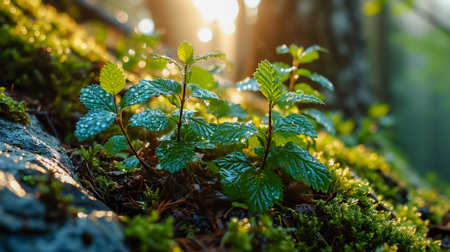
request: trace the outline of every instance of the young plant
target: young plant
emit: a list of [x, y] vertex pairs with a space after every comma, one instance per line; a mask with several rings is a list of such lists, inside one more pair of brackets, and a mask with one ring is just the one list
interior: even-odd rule
[[[250, 89], [255, 90], [260, 90], [268, 101], [268, 112], [267, 129], [260, 129], [257, 137], [262, 147], [253, 151], [259, 154], [260, 159], [255, 166], [243, 152], [234, 152], [216, 161], [221, 177], [221, 182], [224, 190], [231, 198], [244, 198], [251, 211], [261, 213], [273, 206], [275, 202], [283, 199], [284, 187], [279, 174], [281, 171], [289, 174], [292, 179], [308, 184], [318, 191], [327, 191], [331, 176], [325, 166], [314, 158], [310, 153], [290, 140], [285, 144], [274, 140], [274, 136], [281, 135], [294, 136], [303, 135], [315, 138], [317, 134], [312, 125], [305, 116], [298, 114], [289, 114], [285, 117], [279, 112], [274, 110], [276, 105], [289, 99], [293, 92], [285, 92], [280, 76], [275, 67], [266, 60], [260, 63], [254, 75], [257, 85]], [[251, 132], [256, 130], [253, 125], [247, 132]], [[236, 129], [233, 133], [240, 133], [242, 129]]]
[[[155, 96], [157, 94], [144, 85], [139, 84], [130, 88], [125, 94], [121, 102], [118, 104], [118, 94], [125, 86], [125, 76], [122, 70], [115, 64], [110, 62], [105, 65], [100, 74], [100, 86], [94, 84], [82, 89], [80, 99], [83, 104], [89, 109], [88, 113], [77, 122], [76, 127], [75, 134], [80, 141], [92, 136], [96, 135], [110, 127], [115, 122], [119, 127], [122, 134], [111, 137], [105, 145], [108, 152], [117, 153], [129, 147], [134, 156], [130, 157], [123, 162], [127, 167], [137, 168], [140, 164], [148, 171], [157, 175], [152, 169], [139, 155], [135, 149], [127, 133], [123, 120], [122, 115], [124, 108], [130, 106], [147, 102], [151, 96]], [[130, 119], [131, 125], [136, 122], [136, 115]], [[155, 130], [154, 123], [149, 129]], [[158, 129], [162, 127], [159, 124]]]

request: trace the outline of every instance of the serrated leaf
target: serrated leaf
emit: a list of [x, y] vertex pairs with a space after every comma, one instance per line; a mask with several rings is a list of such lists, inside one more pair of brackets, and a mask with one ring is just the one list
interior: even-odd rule
[[274, 122], [273, 126], [274, 130], [273, 133], [282, 132], [288, 132], [297, 135], [303, 134], [312, 137], [317, 137], [317, 133], [314, 129], [314, 127], [308, 120], [305, 116], [297, 114], [290, 114], [284, 118], [279, 112], [275, 111], [272, 114], [273, 122]]
[[232, 123], [226, 122], [221, 124], [216, 125], [214, 133], [211, 139], [212, 142], [221, 144], [222, 145], [229, 145], [241, 142], [244, 139], [246, 139], [259, 132], [253, 122], [243, 123], [236, 122]]
[[247, 78], [241, 81], [236, 84], [236, 87], [238, 91], [261, 91], [260, 87], [256, 81], [255, 79], [247, 77]]
[[326, 191], [330, 185], [331, 175], [325, 166], [314, 158], [309, 152], [289, 141], [285, 146], [272, 149], [268, 157], [268, 166], [273, 168], [278, 167], [282, 168], [295, 179], [313, 187], [316, 191]]
[[87, 108], [91, 110], [100, 109], [112, 112], [115, 112], [114, 105], [113, 96], [109, 93], [105, 91], [102, 87], [98, 85], [92, 84], [81, 90], [80, 100], [86, 107]]
[[128, 90], [125, 94], [122, 101], [123, 107], [139, 104], [145, 103], [153, 96], [159, 96], [159, 93], [154, 90], [152, 86], [148, 80], [142, 80], [144, 79], [140, 80], [138, 84], [131, 87]]
[[185, 64], [189, 64], [193, 59], [193, 48], [188, 42], [184, 41], [182, 41], [179, 46], [178, 49], [178, 55], [179, 59], [185, 63]]
[[192, 92], [191, 96], [194, 97], [205, 100], [216, 100], [220, 99], [216, 94], [208, 90], [204, 89], [202, 89], [199, 85], [195, 84], [187, 84], [187, 88], [189, 88]]
[[147, 128], [148, 130], [153, 131], [160, 131], [168, 127], [169, 126], [168, 115], [163, 112], [160, 110], [152, 110], [148, 108], [143, 111], [143, 112], [135, 114], [129, 119], [130, 125], [137, 126], [142, 126]]
[[289, 48], [286, 44], [282, 44], [284, 45], [279, 46], [276, 48], [276, 52], [279, 54], [285, 54], [289, 53]]
[[283, 199], [284, 186], [279, 176], [273, 171], [269, 169], [264, 169], [264, 170], [256, 172], [250, 170], [241, 175], [240, 183], [241, 185], [241, 190], [244, 197], [251, 212], [263, 213], [269, 209], [273, 206], [275, 202]]
[[167, 56], [161, 55], [155, 55], [157, 54], [151, 56], [150, 60], [154, 62], [166, 63], [164, 64], [170, 63], [174, 64], [178, 69], [180, 73], [182, 70], [178, 63], [173, 59]]
[[193, 64], [192, 69], [192, 73], [190, 79], [189, 77], [189, 82], [192, 83], [197, 84], [202, 88], [207, 90], [211, 90], [215, 88], [217, 85], [217, 83], [214, 78], [212, 74], [203, 68]]
[[194, 61], [205, 60], [212, 57], [214, 58], [218, 58], [224, 60], [226, 55], [222, 52], [218, 51], [214, 52], [212, 52], [201, 55], [194, 57]]
[[111, 62], [107, 62], [101, 71], [100, 76], [100, 83], [103, 89], [107, 92], [113, 95], [115, 95], [121, 91], [125, 86], [125, 76], [122, 70], [115, 64]]
[[128, 144], [125, 137], [122, 135], [115, 135], [117, 136], [110, 137], [106, 143], [105, 146], [106, 151], [109, 156], [114, 155], [127, 148]]
[[276, 101], [280, 98], [283, 93], [283, 86], [279, 76], [275, 68], [266, 60], [265, 60], [258, 64], [258, 67], [253, 75], [255, 79], [260, 87], [261, 91], [266, 98], [271, 101]]
[[187, 166], [189, 162], [195, 158], [194, 146], [191, 143], [183, 141], [178, 142], [174, 141], [163, 141], [160, 145], [156, 150], [156, 155], [158, 156], [160, 163], [157, 167], [157, 169], [161, 169], [166, 170], [171, 173], [177, 172], [183, 169]]
[[167, 79], [165, 79], [159, 78], [148, 83], [152, 86], [153, 92], [164, 95], [166, 95], [181, 94], [182, 88], [181, 84], [179, 82]]
[[97, 134], [106, 129], [113, 123], [116, 117], [115, 113], [109, 111], [101, 110], [90, 110], [87, 114], [80, 119], [76, 124], [76, 128], [74, 133], [78, 138], [81, 141], [91, 136], [97, 135]]
[[134, 155], [129, 157], [128, 158], [121, 162], [122, 166], [125, 170], [130, 171], [134, 169], [138, 169], [140, 166], [139, 160]]
[[254, 170], [255, 168], [251, 162], [247, 158], [244, 153], [240, 152], [234, 152], [224, 157], [220, 158], [215, 161], [216, 165], [219, 167], [219, 172], [221, 179], [221, 185], [225, 193], [230, 197], [236, 199], [241, 197], [240, 191], [240, 187], [241, 183], [240, 178], [241, 174], [249, 170]]
[[209, 104], [207, 108], [208, 108], [208, 112], [214, 115], [215, 117], [220, 118], [227, 116], [232, 117], [236, 117], [242, 119], [246, 117], [247, 115], [247, 111], [240, 106], [240, 104], [235, 104], [231, 102], [224, 100], [212, 100]]
[[306, 115], [312, 118], [319, 124], [323, 126], [330, 134], [334, 135], [336, 134], [336, 130], [331, 120], [326, 117], [322, 112], [316, 109], [306, 109], [302, 112]]
[[309, 63], [319, 59], [319, 52], [327, 52], [328, 50], [320, 46], [316, 45], [312, 45], [303, 51], [300, 55], [299, 63]]
[[[193, 115], [199, 111], [196, 110], [192, 110], [184, 109], [183, 112], [183, 118], [189, 118], [195, 116]], [[180, 110], [174, 110], [172, 114], [172, 116], [179, 117], [180, 115]], [[177, 120], [178, 122], [178, 119]]]
[[304, 94], [302, 90], [297, 90], [297, 92], [288, 92], [284, 94], [283, 95], [280, 99], [280, 101], [291, 102], [311, 103], [324, 105], [325, 103], [318, 97], [314, 95], [308, 95]]
[[214, 124], [209, 123], [205, 121], [202, 117], [187, 117], [183, 116], [183, 129], [182, 127], [183, 134], [194, 138], [195, 139], [202, 139], [200, 138], [209, 139], [213, 135], [214, 131]]

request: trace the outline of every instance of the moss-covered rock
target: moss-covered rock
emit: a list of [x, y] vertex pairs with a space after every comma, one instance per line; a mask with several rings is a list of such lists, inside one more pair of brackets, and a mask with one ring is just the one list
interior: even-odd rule
[[0, 87], [0, 117], [9, 120], [9, 121], [23, 123], [21, 124], [29, 123], [30, 120], [27, 114], [27, 108], [25, 102], [18, 102], [14, 100], [9, 96], [5, 93], [5, 89], [4, 87]]

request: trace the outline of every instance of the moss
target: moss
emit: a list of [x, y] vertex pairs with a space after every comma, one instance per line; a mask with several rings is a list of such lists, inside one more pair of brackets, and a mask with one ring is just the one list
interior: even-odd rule
[[25, 102], [18, 102], [14, 100], [9, 96], [5, 93], [5, 89], [4, 87], [0, 87], [0, 117], [8, 120], [14, 122], [18, 122], [23, 124], [31, 122], [30, 121], [27, 112], [27, 108]]

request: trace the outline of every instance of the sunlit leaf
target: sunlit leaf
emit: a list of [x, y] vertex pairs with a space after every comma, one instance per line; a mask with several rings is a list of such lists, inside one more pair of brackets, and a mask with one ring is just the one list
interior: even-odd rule
[[184, 134], [192, 137], [195, 139], [202, 139], [200, 138], [209, 139], [213, 135], [214, 131], [214, 125], [205, 121], [202, 117], [188, 117], [183, 116], [183, 132]]
[[166, 95], [181, 94], [182, 88], [181, 84], [179, 82], [171, 80], [159, 78], [158, 79], [151, 81], [148, 83], [152, 86], [153, 92], [160, 94]]
[[319, 52], [328, 52], [328, 50], [320, 46], [316, 45], [312, 45], [303, 51], [300, 55], [299, 63], [309, 63], [319, 59]]
[[236, 89], [237, 87], [238, 91], [259, 91], [261, 90], [258, 84], [255, 79], [247, 77], [247, 78], [241, 81], [236, 84]]
[[314, 95], [307, 95], [302, 92], [304, 91], [299, 90], [296, 92], [288, 92], [284, 94], [283, 95], [280, 99], [280, 101], [291, 102], [311, 103], [324, 105], [325, 104], [321, 99]]
[[258, 64], [258, 67], [253, 75], [255, 79], [260, 87], [261, 91], [266, 98], [271, 101], [276, 101], [280, 98], [283, 93], [283, 86], [279, 76], [275, 68], [266, 60], [265, 60]]
[[194, 65], [192, 68], [192, 73], [189, 80], [190, 83], [197, 84], [202, 88], [207, 90], [211, 90], [215, 88], [217, 84], [212, 74], [206, 70], [201, 67]]
[[325, 77], [324, 76], [317, 73], [310, 72], [309, 70], [301, 68], [297, 70], [297, 74], [300, 76], [304, 76], [309, 78], [315, 82], [319, 83], [322, 86], [332, 91], [334, 90], [334, 86], [331, 81], [330, 81]]
[[194, 61], [205, 60], [209, 58], [218, 58], [224, 60], [226, 55], [222, 52], [218, 51], [214, 52], [212, 52], [201, 55], [194, 57]]
[[101, 71], [100, 76], [100, 83], [103, 89], [107, 92], [114, 95], [120, 92], [125, 86], [125, 76], [122, 70], [115, 64], [111, 62], [107, 62]]
[[102, 87], [98, 85], [92, 84], [81, 90], [80, 100], [87, 108], [91, 110], [100, 109], [112, 112], [115, 112], [114, 106], [113, 97], [110, 93], [106, 92]]
[[295, 179], [313, 187], [316, 191], [326, 191], [330, 185], [331, 175], [325, 166], [314, 158], [309, 152], [289, 141], [285, 146], [273, 148], [269, 154], [268, 159], [268, 167], [274, 168], [275, 167], [280, 167], [282, 168]]
[[191, 63], [191, 62], [193, 59], [193, 48], [188, 42], [184, 41], [182, 41], [179, 46], [178, 49], [178, 56], [180, 60], [187, 64]]

